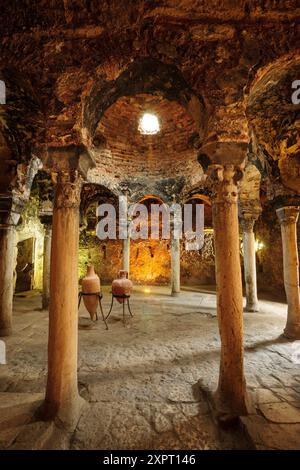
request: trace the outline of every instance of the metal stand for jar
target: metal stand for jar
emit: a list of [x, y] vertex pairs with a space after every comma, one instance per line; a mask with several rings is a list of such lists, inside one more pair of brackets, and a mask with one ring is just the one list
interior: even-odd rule
[[[94, 293], [87, 293], [79, 292], [78, 297], [78, 309], [79, 309], [81, 302], [83, 296], [96, 296], [98, 297], [99, 305], [102, 317], [103, 322], [105, 323], [106, 329], [107, 330], [108, 330], [108, 326], [106, 321], [107, 317], [105, 317], [103, 312], [101, 300], [103, 296], [104, 295], [100, 292]], [[96, 321], [98, 321], [98, 315], [96, 310]]]
[[114, 299], [115, 298], [120, 298], [124, 300], [122, 304], [123, 308], [123, 323], [125, 327], [125, 302], [126, 300], [128, 310], [131, 317], [133, 317], [133, 315], [131, 311], [129, 299], [130, 299], [130, 295], [123, 294], [121, 295], [117, 295], [112, 293], [112, 298], [109, 312], [105, 318], [105, 320], [107, 320], [111, 313], [113, 307]]

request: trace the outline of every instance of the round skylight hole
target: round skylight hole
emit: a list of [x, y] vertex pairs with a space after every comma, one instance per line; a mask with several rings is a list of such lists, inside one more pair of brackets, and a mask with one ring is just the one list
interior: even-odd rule
[[138, 128], [141, 133], [141, 134], [148, 135], [153, 135], [159, 132], [160, 130], [160, 124], [158, 119], [156, 115], [151, 113], [144, 113], [139, 122], [139, 126]]

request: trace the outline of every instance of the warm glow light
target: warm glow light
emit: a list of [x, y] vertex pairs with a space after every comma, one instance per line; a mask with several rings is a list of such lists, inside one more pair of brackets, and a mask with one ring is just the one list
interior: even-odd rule
[[156, 115], [149, 113], [145, 113], [140, 120], [139, 125], [139, 131], [143, 134], [148, 135], [152, 135], [158, 133], [160, 129], [160, 126], [159, 121]]
[[255, 240], [255, 251], [258, 251], [264, 248], [265, 244], [264, 246], [264, 243], [258, 240]]
[[148, 293], [147, 294], [151, 293], [151, 292], [150, 288], [145, 288], [144, 291], [144, 293]]
[[[261, 250], [266, 247], [265, 246], [265, 245], [262, 241], [258, 240], [255, 240], [255, 245], [254, 243], [255, 250], [256, 252]], [[242, 240], [241, 243], [241, 250], [244, 251], [244, 245]]]

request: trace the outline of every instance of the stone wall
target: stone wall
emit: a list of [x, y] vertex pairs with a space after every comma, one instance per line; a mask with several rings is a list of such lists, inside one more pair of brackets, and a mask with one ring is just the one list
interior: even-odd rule
[[205, 234], [205, 241], [202, 249], [198, 251], [187, 251], [184, 249], [182, 243], [181, 256], [181, 281], [183, 285], [215, 285], [215, 262], [214, 257], [213, 234], [214, 233], [210, 232]]
[[[19, 225], [17, 227], [16, 234], [15, 263], [16, 263], [18, 251], [18, 243], [28, 239], [33, 239], [33, 254], [32, 258], [33, 268], [33, 274], [32, 285], [33, 289], [42, 289], [43, 261], [44, 228], [39, 219], [38, 214], [38, 200], [34, 198], [31, 198], [26, 205], [20, 219]], [[16, 282], [17, 273], [15, 273], [15, 280]]]
[[[98, 127], [97, 141], [99, 150], [95, 153], [97, 164], [97, 172], [121, 179], [139, 177], [147, 174], [147, 178], [166, 178], [177, 175], [185, 176], [189, 179], [201, 175], [201, 168], [196, 160], [198, 139], [197, 130], [195, 123], [184, 107], [173, 101], [169, 101], [149, 95], [138, 95], [134, 97], [122, 97], [106, 111]], [[139, 130], [139, 120], [146, 110], [159, 116], [161, 131], [155, 135], [142, 135]], [[170, 167], [172, 172], [170, 176]]]
[[[275, 211], [266, 209], [255, 225], [255, 235], [257, 240], [263, 243], [263, 247], [257, 251], [257, 273], [258, 289], [260, 293], [267, 292], [276, 296], [280, 299], [284, 299], [284, 293], [281, 238], [280, 226]], [[155, 284], [168, 285], [170, 281], [170, 271], [171, 265], [169, 240], [138, 240], [131, 242], [131, 279], [138, 284]], [[117, 275], [122, 266], [122, 242], [118, 240], [100, 241], [95, 235], [94, 231], [82, 231], [80, 237], [79, 260], [79, 279], [84, 276], [89, 258], [93, 263], [104, 284], [110, 283]], [[213, 240], [213, 233], [206, 231], [204, 247], [199, 251], [186, 251], [182, 242], [181, 249], [181, 284], [186, 285], [215, 285], [215, 274]], [[31, 199], [24, 210], [17, 232], [16, 244], [20, 241], [30, 238], [35, 238], [34, 251], [34, 265], [33, 288], [42, 289], [43, 251], [43, 245], [44, 229], [38, 218], [38, 208], [37, 201]], [[243, 259], [241, 255], [241, 262], [243, 268]]]
[[[170, 240], [137, 240], [131, 242], [130, 262], [131, 270], [130, 276], [133, 281], [138, 284], [153, 284], [168, 285], [170, 282], [171, 264], [170, 251]], [[110, 283], [116, 276], [122, 264], [122, 242], [118, 240], [100, 241], [94, 234], [94, 232], [87, 232], [83, 231], [80, 238], [79, 261], [79, 278], [83, 277], [86, 270], [86, 264], [90, 258], [103, 283]], [[203, 248], [199, 251], [186, 251], [183, 242], [181, 246], [181, 281], [183, 285], [215, 284], [214, 265], [213, 234], [210, 233], [205, 236], [206, 240]]]
[[263, 243], [263, 247], [256, 252], [257, 262], [257, 272], [258, 292], [268, 292], [280, 299], [285, 297], [284, 291], [283, 274], [282, 247], [280, 224], [277, 218], [275, 210], [265, 210], [260, 218], [255, 225], [255, 233], [256, 239]]
[[[130, 277], [135, 283], [142, 284], [168, 284], [170, 279], [170, 260], [169, 245], [168, 241], [148, 240], [131, 241], [130, 264], [131, 270]], [[100, 240], [92, 233], [88, 233], [83, 232], [80, 238], [79, 261], [79, 278], [83, 277], [86, 270], [86, 265], [89, 259], [95, 265], [95, 270], [104, 284], [111, 283], [112, 280], [117, 277], [118, 272], [122, 267], [122, 241], [118, 240]]]

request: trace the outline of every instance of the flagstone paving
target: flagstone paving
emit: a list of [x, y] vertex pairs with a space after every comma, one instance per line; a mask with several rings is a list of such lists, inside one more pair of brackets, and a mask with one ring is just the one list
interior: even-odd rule
[[[39, 293], [30, 293], [15, 298], [14, 335], [5, 339], [7, 350], [7, 365], [0, 365], [0, 448], [11, 449], [36, 448], [115, 449], [300, 449], [300, 374], [299, 361], [300, 341], [291, 342], [281, 337], [286, 317], [286, 305], [269, 301], [260, 301], [260, 313], [245, 313], [245, 367], [248, 388], [252, 403], [249, 416], [241, 418], [240, 426], [222, 430], [215, 421], [202, 387], [203, 383], [213, 391], [217, 386], [220, 346], [216, 313], [216, 298], [213, 292], [184, 291], [178, 298], [169, 296], [167, 287], [152, 287], [148, 295], [139, 286], [132, 296], [133, 319], [126, 317], [126, 327], [122, 324], [121, 306], [116, 304], [109, 320], [109, 331], [105, 330], [103, 322], [91, 324], [83, 305], [80, 310], [78, 378], [80, 392], [86, 402], [75, 432], [70, 434], [50, 423], [40, 422], [34, 413], [43, 400], [46, 382], [48, 313], [40, 309], [41, 299]], [[104, 288], [104, 311], [108, 310], [110, 299], [108, 288]]]

